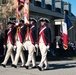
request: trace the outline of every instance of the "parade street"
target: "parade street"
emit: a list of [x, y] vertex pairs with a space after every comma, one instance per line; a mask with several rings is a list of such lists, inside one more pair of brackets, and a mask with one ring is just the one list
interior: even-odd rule
[[[49, 62], [50, 70], [42, 71], [37, 70], [39, 69], [31, 69], [31, 68], [28, 70], [24, 68], [20, 68], [19, 66], [20, 66], [19, 64], [17, 68], [13, 68], [8, 65], [6, 68], [2, 68], [4, 67], [0, 66], [0, 75], [76, 75], [76, 60], [71, 60], [73, 61], [51, 61]], [[37, 63], [38, 65], [38, 62]]]

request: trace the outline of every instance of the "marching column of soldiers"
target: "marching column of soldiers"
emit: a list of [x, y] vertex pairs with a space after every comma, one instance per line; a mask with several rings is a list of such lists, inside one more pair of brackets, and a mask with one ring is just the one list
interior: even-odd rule
[[[32, 69], [37, 68], [40, 70], [40, 71], [49, 69], [49, 67], [47, 59], [47, 53], [50, 47], [50, 42], [51, 38], [50, 35], [50, 31], [48, 27], [49, 20], [46, 18], [40, 18], [38, 21], [40, 25], [39, 26], [38, 28], [37, 25], [37, 20], [34, 18], [30, 18], [29, 20], [29, 24], [24, 24], [24, 20], [21, 19], [19, 22], [19, 23], [14, 24], [13, 22], [8, 22], [7, 25], [8, 25], [5, 32], [5, 38], [4, 45], [5, 51], [3, 52], [6, 52], [4, 60], [1, 64], [3, 67], [6, 67], [9, 57], [11, 57], [12, 63], [11, 67], [17, 68], [17, 65], [20, 57], [22, 63], [20, 67], [26, 67], [24, 68], [29, 69], [31, 62], [32, 64]], [[39, 64], [40, 65], [36, 65], [36, 62], [34, 52], [36, 52], [37, 54], [38, 50], [40, 50], [41, 56], [41, 60]], [[26, 59], [25, 56], [27, 54], [24, 54], [24, 50], [28, 51], [28, 55], [27, 62], [24, 60]], [[15, 50], [16, 52], [15, 57], [14, 55], [13, 51], [14, 52]], [[42, 65], [46, 64], [45, 65], [45, 66]]]

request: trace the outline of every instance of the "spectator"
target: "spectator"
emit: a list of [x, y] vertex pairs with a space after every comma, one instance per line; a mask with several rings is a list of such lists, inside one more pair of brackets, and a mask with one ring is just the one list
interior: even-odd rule
[[55, 52], [56, 50], [56, 37], [51, 44], [51, 48], [50, 49], [52, 56], [56, 56]]
[[59, 56], [64, 56], [64, 52], [63, 45], [63, 39], [60, 37], [59, 41], [58, 39], [59, 51]]

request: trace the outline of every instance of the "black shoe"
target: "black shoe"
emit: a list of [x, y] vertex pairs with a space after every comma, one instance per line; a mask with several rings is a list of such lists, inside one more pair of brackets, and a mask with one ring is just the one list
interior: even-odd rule
[[24, 65], [19, 66], [22, 68], [26, 66]]
[[30, 69], [28, 68], [30, 67], [25, 65], [25, 68], [28, 69]]
[[5, 69], [6, 65], [4, 64], [1, 64]]
[[11, 66], [15, 68], [17, 68], [17, 66], [13, 64]]
[[49, 68], [45, 68], [47, 69], [43, 69], [46, 70], [51, 70]]
[[33, 66], [32, 69], [38, 68], [37, 67], [37, 66]]
[[42, 68], [38, 66], [36, 67], [40, 70], [38, 71], [42, 71]]

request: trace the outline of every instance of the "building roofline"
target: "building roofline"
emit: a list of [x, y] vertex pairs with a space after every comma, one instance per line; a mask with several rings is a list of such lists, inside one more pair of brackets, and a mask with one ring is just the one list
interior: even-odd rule
[[[30, 11], [39, 13], [51, 16], [62, 18], [64, 18], [64, 14], [56, 12], [57, 11], [52, 11], [41, 7], [35, 6], [31, 3], [30, 4]], [[76, 17], [72, 16], [69, 16], [70, 20], [76, 21]]]

